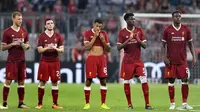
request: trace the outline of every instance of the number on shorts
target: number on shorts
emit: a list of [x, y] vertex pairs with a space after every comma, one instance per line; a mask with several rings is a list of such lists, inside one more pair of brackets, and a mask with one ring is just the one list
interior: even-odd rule
[[59, 79], [60, 75], [60, 72], [58, 71], [56, 71], [56, 75]]
[[107, 68], [105, 66], [103, 69], [103, 71], [107, 76]]
[[189, 69], [187, 67], [186, 69], [186, 73], [188, 74], [189, 73]]

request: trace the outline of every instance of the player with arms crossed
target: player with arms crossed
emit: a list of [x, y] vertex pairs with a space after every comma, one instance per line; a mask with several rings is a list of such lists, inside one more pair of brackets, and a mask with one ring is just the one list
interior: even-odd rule
[[41, 53], [40, 66], [39, 64], [38, 75], [38, 79], [40, 82], [39, 86], [38, 87], [38, 105], [34, 108], [41, 109], [42, 109], [43, 105], [42, 100], [43, 102], [44, 90], [46, 82], [47, 81], [49, 80], [49, 76], [51, 78], [52, 86], [52, 92], [53, 104], [52, 108], [57, 109], [61, 109], [64, 107], [59, 106], [57, 102], [58, 98], [58, 82], [60, 79], [60, 60], [58, 54], [60, 53], [64, 53], [64, 41], [60, 34], [54, 32], [54, 27], [55, 25], [53, 20], [49, 18], [45, 20], [45, 25], [46, 31], [39, 35], [38, 40], [38, 46], [37, 48], [39, 53]]
[[152, 109], [149, 102], [149, 90], [146, 76], [145, 75], [145, 70], [143, 61], [141, 59], [141, 47], [145, 49], [146, 47], [146, 39], [145, 37], [142, 29], [138, 27], [135, 27], [135, 18], [133, 13], [126, 13], [124, 16], [124, 20], [126, 21], [127, 25], [127, 27], [119, 31], [117, 45], [118, 52], [119, 51], [122, 49], [124, 49], [124, 55], [121, 67], [121, 73], [120, 77], [124, 79], [124, 91], [127, 99], [128, 105], [128, 109], [133, 109], [131, 99], [130, 80], [134, 77], [139, 77], [140, 80], [142, 84], [142, 88], [144, 96], [145, 102], [145, 109], [150, 110]]
[[196, 58], [194, 50], [194, 46], [192, 42], [191, 32], [187, 26], [181, 24], [181, 13], [180, 11], [176, 11], [172, 13], [172, 19], [173, 21], [172, 25], [170, 25], [164, 30], [162, 42], [163, 44], [162, 48], [163, 54], [163, 58], [165, 65], [165, 78], [169, 79], [168, 80], [168, 90], [171, 104], [169, 108], [171, 110], [175, 109], [175, 105], [174, 96], [175, 92], [174, 85], [175, 79], [181, 79], [182, 83], [182, 89], [181, 87], [182, 93], [182, 104], [181, 109], [193, 109], [192, 107], [187, 104], [187, 99], [189, 91], [188, 82], [188, 70], [186, 56], [187, 58], [186, 51], [186, 45], [188, 42], [189, 48], [193, 57], [192, 61], [192, 65], [195, 66], [196, 62]]
[[19, 99], [19, 103], [18, 108], [29, 108], [23, 103], [24, 97], [24, 93], [25, 95], [24, 88], [24, 81], [26, 77], [26, 70], [25, 55], [25, 51], [29, 49], [30, 45], [29, 47], [28, 33], [22, 26], [21, 28], [22, 20], [22, 14], [19, 12], [13, 12], [12, 14], [12, 18], [13, 24], [12, 26], [4, 30], [3, 35], [2, 43], [1, 43], [3, 51], [8, 50], [8, 55], [6, 65], [6, 80], [3, 89], [3, 104], [4, 105], [0, 106], [0, 109], [8, 109], [7, 100], [10, 88], [10, 86], [12, 82], [12, 80], [18, 80], [18, 88], [17, 90]]
[[90, 104], [89, 103], [91, 87], [90, 87], [92, 82], [92, 78], [96, 78], [97, 73], [99, 75], [97, 76], [100, 80], [100, 84], [101, 84], [100, 88], [101, 98], [101, 108], [106, 109], [111, 109], [105, 104], [107, 89], [106, 83], [107, 73], [107, 65], [106, 58], [104, 55], [104, 50], [105, 50], [110, 53], [110, 48], [107, 33], [101, 30], [103, 23], [101, 19], [96, 19], [94, 22], [93, 27], [92, 29], [85, 31], [84, 36], [85, 37], [84, 44], [84, 48], [89, 51], [86, 61], [86, 80], [84, 90], [85, 95], [85, 99], [86, 103], [83, 109], [88, 109], [90, 108]]

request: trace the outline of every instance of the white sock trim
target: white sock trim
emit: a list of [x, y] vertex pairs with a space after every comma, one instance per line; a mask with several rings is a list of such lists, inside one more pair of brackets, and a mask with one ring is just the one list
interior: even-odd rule
[[182, 84], [187, 85], [188, 85], [188, 82], [182, 82]]
[[173, 87], [174, 85], [174, 83], [168, 83], [168, 87], [169, 86]]
[[58, 86], [52, 86], [52, 90], [58, 90]]
[[124, 80], [124, 84], [130, 84], [130, 80]]
[[143, 83], [147, 83], [147, 80], [146, 76], [139, 76], [140, 81], [143, 85]]
[[45, 87], [46, 86], [42, 86], [38, 85], [38, 88], [44, 89]]
[[183, 103], [182, 104], [182, 105], [186, 105], [188, 103], [185, 102]]
[[26, 86], [24, 85], [18, 85], [18, 88], [24, 88]]
[[107, 90], [107, 86], [100, 86], [100, 89], [105, 90]]
[[10, 88], [10, 85], [8, 85], [4, 84], [4, 87]]
[[84, 86], [84, 90], [91, 90], [91, 87]]

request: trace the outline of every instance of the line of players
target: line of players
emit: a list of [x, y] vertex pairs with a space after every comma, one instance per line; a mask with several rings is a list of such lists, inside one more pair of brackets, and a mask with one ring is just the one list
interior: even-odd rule
[[[164, 71], [165, 77], [169, 80], [168, 89], [170, 100], [170, 110], [176, 109], [174, 97], [174, 83], [176, 78], [181, 79], [182, 81], [182, 105], [179, 109], [194, 109], [189, 105], [187, 103], [187, 99], [189, 91], [188, 82], [188, 72], [186, 56], [186, 48], [187, 42], [193, 58], [192, 65], [195, 66], [196, 62], [196, 58], [190, 30], [187, 26], [181, 24], [181, 11], [176, 11], [172, 13], [172, 24], [167, 27], [164, 31], [162, 41], [163, 60], [166, 66]], [[141, 83], [145, 102], [145, 109], [152, 110], [149, 100], [149, 90], [143, 62], [141, 58], [141, 48], [147, 48], [146, 39], [143, 30], [140, 28], [135, 26], [135, 18], [133, 13], [125, 13], [124, 18], [127, 24], [127, 27], [119, 31], [117, 45], [118, 52], [122, 49], [124, 50], [124, 55], [121, 67], [120, 77], [124, 79], [124, 90], [128, 105], [128, 109], [133, 109], [131, 98], [130, 80], [134, 77], [138, 77]], [[12, 17], [13, 25], [5, 30], [4, 29], [2, 41], [2, 50], [8, 50], [8, 56], [6, 64], [6, 80], [3, 89], [3, 103], [0, 107], [0, 109], [8, 109], [7, 100], [12, 80], [18, 80], [18, 93], [19, 101], [18, 108], [30, 108], [23, 103], [24, 97], [24, 80], [26, 76], [25, 51], [29, 49], [30, 47], [28, 39], [28, 33], [25, 29], [21, 27], [22, 21], [22, 14], [19, 12], [13, 12]], [[46, 30], [38, 36], [37, 49], [41, 56], [38, 74], [38, 79], [40, 82], [38, 88], [38, 105], [34, 108], [43, 109], [43, 100], [45, 85], [47, 81], [51, 78], [52, 86], [52, 92], [53, 104], [52, 108], [57, 109], [62, 109], [63, 107], [58, 105], [58, 80], [60, 80], [60, 62], [58, 54], [64, 52], [64, 39], [58, 33], [54, 32], [54, 21], [50, 18], [45, 20], [45, 26]], [[93, 24], [93, 28], [84, 32], [84, 48], [89, 51], [86, 61], [86, 78], [84, 90], [86, 104], [83, 109], [90, 109], [90, 95], [92, 79], [98, 77], [100, 81], [101, 104], [101, 108], [106, 109], [110, 109], [110, 107], [105, 104], [106, 100], [107, 88], [106, 81], [107, 75], [107, 63], [103, 52], [110, 52], [110, 47], [107, 33], [101, 29], [103, 25], [103, 21], [100, 19], [96, 19]]]

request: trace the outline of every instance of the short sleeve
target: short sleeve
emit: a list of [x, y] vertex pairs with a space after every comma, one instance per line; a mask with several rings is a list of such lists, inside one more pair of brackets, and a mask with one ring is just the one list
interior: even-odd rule
[[42, 46], [43, 47], [44, 46], [42, 40], [42, 36], [40, 35], [37, 39], [37, 47], [41, 47]]
[[189, 28], [187, 28], [187, 41], [192, 41], [192, 39], [191, 32]]
[[64, 45], [64, 37], [62, 37], [59, 33], [59, 37], [58, 46], [59, 47]]
[[167, 42], [167, 29], [165, 29], [163, 33], [162, 43], [163, 42]]
[[87, 31], [85, 31], [84, 34], [84, 43], [89, 42], [89, 36], [87, 35]]
[[5, 31], [3, 33], [2, 40], [2, 44], [9, 44], [8, 36], [7, 35]]
[[141, 28], [139, 34], [141, 41], [145, 42], [146, 40], [146, 38], [142, 29]]
[[105, 40], [108, 45], [109, 43], [109, 41], [108, 36], [106, 32], [104, 32]]
[[117, 44], [122, 44], [123, 42], [122, 38], [122, 34], [121, 30], [118, 34], [118, 37]]

